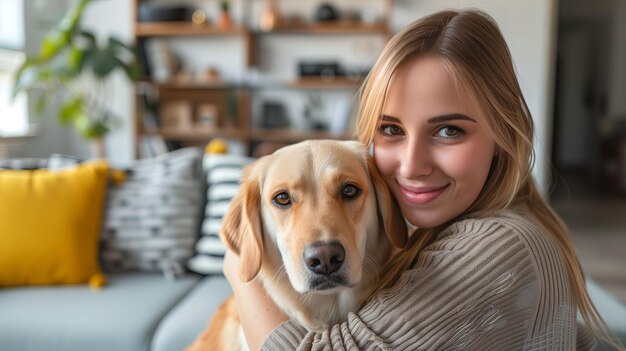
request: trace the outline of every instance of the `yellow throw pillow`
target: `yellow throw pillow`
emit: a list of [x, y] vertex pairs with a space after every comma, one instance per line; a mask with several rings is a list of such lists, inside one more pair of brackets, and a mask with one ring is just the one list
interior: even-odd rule
[[104, 160], [84, 163], [73, 168], [56, 172], [45, 170], [26, 171], [20, 170], [10, 170], [0, 171], [0, 287], [28, 285], [69, 284], [90, 283], [94, 288], [104, 283], [98, 260], [98, 242], [108, 174], [108, 166]]

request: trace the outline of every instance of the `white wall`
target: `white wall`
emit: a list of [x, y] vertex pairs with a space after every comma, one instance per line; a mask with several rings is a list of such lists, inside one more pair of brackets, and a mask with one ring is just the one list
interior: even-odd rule
[[[118, 71], [112, 78], [111, 86], [115, 89], [106, 97], [112, 113], [122, 118], [123, 127], [110, 133], [105, 141], [106, 154], [113, 160], [124, 162], [134, 159], [135, 155], [134, 104], [134, 91], [132, 85], [127, 81], [122, 73]], [[103, 37], [114, 36], [125, 42], [133, 42], [133, 21], [130, 10], [131, 6], [131, 0], [110, 0], [106, 1], [92, 1], [85, 11], [82, 23], [88, 29], [98, 33]]]
[[[395, 30], [426, 14], [446, 8], [454, 8], [475, 7], [486, 11], [496, 19], [510, 47], [516, 66], [519, 79], [537, 128], [536, 142], [537, 158], [535, 173], [541, 186], [545, 187], [550, 151], [551, 122], [553, 93], [554, 51], [557, 0], [511, 0], [507, 1], [493, 0], [422, 0], [418, 1], [396, 0], [392, 21]], [[130, 0], [94, 1], [87, 10], [84, 22], [102, 34], [114, 34], [128, 41], [132, 38], [132, 21], [130, 13]], [[120, 79], [119, 86], [115, 88], [116, 95], [111, 104], [125, 119], [123, 128], [112, 134], [107, 142], [108, 151], [111, 158], [122, 161], [132, 159], [134, 152], [134, 132], [132, 90], [131, 86]], [[294, 53], [307, 48], [307, 44], [292, 44]], [[348, 50], [358, 50], [358, 46]]]

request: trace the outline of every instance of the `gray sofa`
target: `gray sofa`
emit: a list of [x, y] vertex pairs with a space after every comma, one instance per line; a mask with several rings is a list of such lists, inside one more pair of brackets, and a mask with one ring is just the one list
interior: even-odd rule
[[[15, 351], [54, 350], [109, 351], [179, 351], [189, 345], [206, 327], [215, 310], [230, 293], [231, 288], [215, 266], [211, 275], [209, 263], [206, 276], [193, 273], [188, 273], [176, 279], [165, 279], [162, 273], [137, 271], [113, 273], [107, 272], [109, 284], [99, 291], [93, 291], [87, 285], [0, 288], [0, 350]], [[591, 281], [588, 282], [589, 291], [601, 314], [622, 342], [626, 344], [626, 306]], [[209, 207], [225, 200], [223, 192], [217, 192], [214, 200], [209, 190], [204, 219], [212, 219], [211, 214], [224, 206]], [[208, 188], [216, 189], [219, 183], [226, 186], [234, 182], [224, 179], [236, 177], [236, 173], [222, 173], [219, 179], [207, 179]], [[215, 239], [214, 233], [205, 233], [216, 226], [203, 225], [198, 242]], [[219, 174], [218, 170], [224, 171], [224, 163], [218, 166], [209, 164], [203, 168], [211, 174]], [[599, 350], [611, 350], [600, 344]], [[196, 245], [196, 250], [201, 250], [201, 245]], [[233, 160], [226, 162], [233, 167]], [[46, 167], [44, 163], [35, 166]], [[202, 263], [199, 253], [196, 257]]]
[[128, 273], [108, 274], [109, 284], [106, 288], [95, 292], [86, 286], [68, 286], [32, 287], [0, 289], [0, 350], [15, 351], [28, 350], [135, 351], [146, 350], [161, 351], [182, 350], [200, 334], [219, 305], [231, 292], [225, 278], [218, 276], [203, 277], [188, 275], [173, 281], [167, 280], [159, 273]]
[[[225, 206], [218, 206], [220, 201], [229, 203], [224, 191], [221, 198], [209, 204], [208, 177], [213, 180], [218, 172], [209, 176], [209, 170], [200, 166], [204, 159], [201, 151], [189, 148], [151, 160], [144, 160], [120, 168], [128, 170], [128, 179], [120, 186], [109, 185], [103, 217], [100, 251], [101, 265], [109, 283], [100, 290], [92, 290], [87, 284], [10, 287], [0, 287], [0, 351], [52, 350], [111, 351], [171, 351], [184, 349], [204, 330], [215, 311], [231, 292], [229, 285], [221, 273], [220, 248], [213, 244], [218, 240], [215, 221], [219, 222]], [[47, 159], [0, 159], [0, 169], [45, 169], [59, 171], [82, 161], [61, 155], [52, 155]], [[218, 180], [228, 186], [231, 194], [236, 191], [238, 172], [232, 172]], [[239, 162], [250, 162], [248, 158], [227, 159], [228, 167], [220, 163], [220, 168], [241, 169]], [[133, 246], [125, 249], [124, 235], [131, 236]], [[103, 255], [107, 250], [117, 254], [107, 261]], [[146, 238], [136, 236], [144, 230], [151, 230]], [[129, 226], [125, 224], [124, 219], [129, 217], [133, 220]], [[162, 243], [157, 246], [149, 241], [157, 239]], [[173, 236], [159, 235], [153, 229]], [[143, 253], [149, 253], [151, 258], [143, 258]], [[223, 185], [213, 184], [216, 190]]]

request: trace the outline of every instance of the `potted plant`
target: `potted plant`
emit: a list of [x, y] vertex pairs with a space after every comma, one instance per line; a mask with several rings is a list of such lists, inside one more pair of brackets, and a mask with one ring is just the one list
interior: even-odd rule
[[230, 13], [230, 5], [229, 0], [221, 0], [220, 3], [220, 13], [218, 21], [218, 26], [222, 28], [228, 28], [232, 26], [232, 19]]
[[28, 57], [16, 74], [13, 96], [21, 91], [37, 88], [43, 89], [36, 102], [36, 113], [41, 116], [51, 100], [55, 99], [56, 115], [60, 123], [74, 126], [84, 138], [94, 143], [98, 157], [104, 157], [103, 139], [107, 133], [120, 124], [121, 119], [113, 114], [107, 105], [106, 95], [112, 73], [119, 69], [123, 71], [126, 77], [132, 80], [138, 77], [141, 71], [135, 48], [124, 43], [113, 37], [109, 37], [105, 44], [99, 43], [94, 34], [80, 27], [81, 17], [90, 0], [79, 0], [64, 17], [43, 39], [39, 55]]

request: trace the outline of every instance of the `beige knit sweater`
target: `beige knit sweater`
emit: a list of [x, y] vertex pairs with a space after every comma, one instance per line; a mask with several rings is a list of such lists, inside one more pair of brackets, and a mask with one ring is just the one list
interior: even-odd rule
[[261, 350], [499, 350], [591, 350], [595, 342], [587, 330], [576, 322], [576, 309], [564, 265], [557, 248], [544, 229], [518, 214], [508, 212], [498, 216], [485, 219], [468, 219], [455, 223], [442, 232], [434, 243], [428, 246], [420, 255], [415, 266], [405, 272], [393, 288], [382, 293], [355, 313], [350, 313], [346, 321], [320, 333], [310, 332], [293, 322], [287, 322], [275, 329], [265, 342]]

